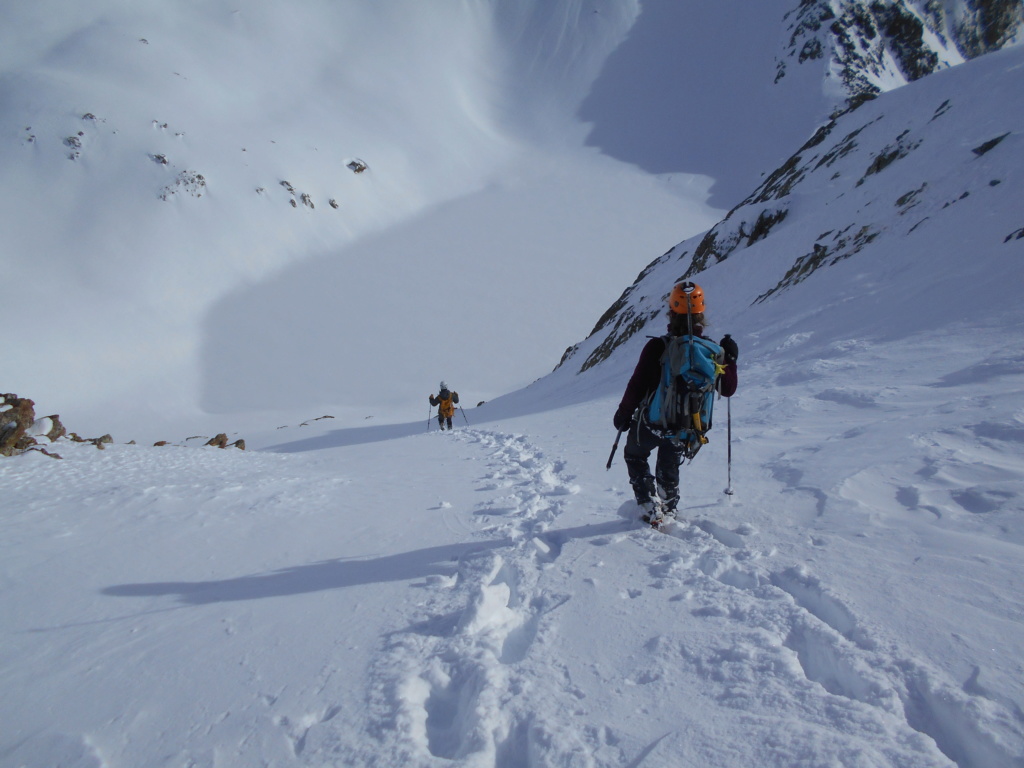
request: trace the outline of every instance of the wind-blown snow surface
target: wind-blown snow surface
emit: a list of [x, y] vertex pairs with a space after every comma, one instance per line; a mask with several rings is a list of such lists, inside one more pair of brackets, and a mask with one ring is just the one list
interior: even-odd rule
[[[711, 443], [684, 472], [684, 519], [666, 535], [638, 527], [621, 459], [605, 472], [615, 403], [594, 374], [570, 394], [540, 382], [527, 409], [512, 402], [466, 411], [454, 433], [427, 432], [425, 422], [357, 430], [332, 428], [330, 419], [250, 437], [250, 451], [175, 447], [59, 445], [63, 462], [34, 452], [0, 464], [4, 492], [0, 765], [549, 766], [1007, 766], [1024, 764], [1022, 568], [1024, 493], [1024, 365], [999, 328], [986, 335], [923, 334], [910, 343], [876, 346], [822, 325], [742, 362], [742, 390], [732, 401], [734, 497], [726, 497], [725, 403]], [[808, 338], [830, 338], [829, 354], [802, 357]], [[605, 373], [621, 386], [629, 366], [609, 364]]]

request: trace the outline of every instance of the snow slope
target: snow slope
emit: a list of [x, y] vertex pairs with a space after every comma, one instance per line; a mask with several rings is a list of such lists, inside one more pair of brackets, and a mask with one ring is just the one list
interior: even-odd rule
[[[933, 329], [1019, 328], [1024, 320], [1018, 300], [1024, 227], [1019, 202], [1024, 191], [1024, 147], [1019, 140], [1024, 123], [1024, 106], [1019, 87], [1023, 50], [1012, 48], [928, 77], [842, 114], [824, 125], [709, 232], [685, 240], [649, 264], [562, 365], [572, 372], [586, 370], [625, 347], [628, 358], [638, 353], [646, 335], [662, 331], [663, 303], [673, 283], [684, 276], [696, 279], [717, 298], [710, 317], [744, 318], [743, 332], [759, 349], [776, 345], [793, 333], [804, 333], [826, 314], [851, 333], [883, 343]], [[816, 295], [795, 312], [791, 297], [804, 284]], [[834, 340], [817, 334], [811, 344], [817, 352]]]
[[[338, 3], [310, 0], [288, 5], [262, 0], [244, 4], [94, 0], [74, 6], [48, 0], [0, 8], [0, 154], [3, 269], [12, 289], [0, 309], [4, 323], [22, 329], [6, 356], [5, 389], [48, 403], [88, 431], [136, 429], [154, 441], [171, 426], [242, 411], [289, 411], [289, 406], [353, 408], [359, 417], [415, 407], [442, 376], [452, 379], [479, 401], [527, 384], [547, 371], [652, 252], [662, 252], [683, 233], [703, 231], [721, 215], [704, 204], [708, 180], [661, 181], [585, 148], [575, 110], [608, 53], [622, 38], [637, 12], [637, 3], [597, 2], [603, 16], [590, 20], [576, 3]], [[492, 343], [504, 344], [507, 363], [472, 367], [467, 352]], [[310, 383], [299, 393], [264, 374], [282, 355], [296, 379]], [[488, 293], [479, 265], [503, 265], [487, 301], [462, 303], [452, 298]], [[295, 337], [315, 315], [319, 355]], [[556, 323], [536, 321], [543, 307], [565, 304]], [[402, 341], [400, 358], [378, 354], [398, 336]], [[575, 261], [555, 265], [552, 252], [577, 254]], [[369, 168], [357, 175], [346, 166], [358, 158]], [[240, 324], [253, 345], [238, 342]], [[482, 312], [502, 313], [481, 325]], [[281, 284], [297, 291], [281, 298]]]
[[[576, 370], [613, 327], [581, 343], [570, 362], [531, 386], [457, 414], [458, 430], [442, 434], [425, 418], [363, 421], [361, 414], [313, 410], [282, 420], [251, 417], [246, 452], [209, 448], [168, 431], [175, 444], [158, 448], [117, 442], [104, 450], [60, 440], [57, 461], [35, 451], [0, 462], [0, 761], [8, 766], [585, 766], [803, 766], [995, 768], [1024, 765], [1024, 569], [1024, 379], [1019, 222], [1022, 51], [1013, 49], [922, 80], [848, 114], [790, 170], [808, 165], [859, 127], [859, 142], [824, 177], [809, 168], [789, 199], [749, 200], [711, 232], [733, 236], [746, 213], [785, 203], [791, 212], [759, 242], [721, 237], [736, 246], [696, 275], [707, 291], [715, 333], [731, 332], [740, 342], [740, 392], [718, 412], [710, 443], [683, 472], [686, 498], [681, 521], [665, 535], [640, 527], [620, 456], [606, 472], [614, 410], [644, 336], [631, 336], [581, 375]], [[758, 302], [834, 226], [876, 224], [880, 233], [869, 245]], [[701, 236], [672, 249], [626, 294], [626, 309], [662, 313], [661, 296], [693, 262]], [[254, 301], [294, 303], [332, 277], [309, 262], [277, 290], [253, 288]], [[920, 147], [856, 184], [875, 156], [906, 129]], [[244, 347], [246, 307], [226, 301], [211, 321]], [[36, 306], [32, 318], [55, 334], [75, 319]], [[721, 493], [727, 481], [725, 407], [731, 412], [733, 497]], [[296, 370], [294, 386], [316, 394], [324, 382]], [[291, 365], [286, 339], [275, 346], [274, 364]], [[971, 150], [1005, 132], [1006, 138], [979, 156]]]
[[[726, 498], [725, 430], [685, 469], [685, 519], [666, 535], [638, 527], [621, 459], [605, 472], [616, 399], [593, 390], [580, 405], [565, 406], [540, 383], [532, 398], [540, 413], [516, 417], [513, 405], [468, 409], [455, 433], [426, 432], [426, 424], [339, 430], [326, 419], [249, 439], [260, 451], [167, 447], [59, 445], [63, 462], [31, 453], [0, 465], [7, 513], [3, 516], [2, 682], [0, 765], [551, 766], [693, 765], [998, 766], [1022, 765], [1021, 670], [1024, 369], [999, 335], [928, 333], [906, 344], [874, 345], [821, 323], [815, 330], [834, 339], [830, 356], [803, 359], [810, 333], [743, 361], [743, 388], [732, 404], [734, 497]], [[886, 388], [870, 386], [879, 367], [890, 371]]]

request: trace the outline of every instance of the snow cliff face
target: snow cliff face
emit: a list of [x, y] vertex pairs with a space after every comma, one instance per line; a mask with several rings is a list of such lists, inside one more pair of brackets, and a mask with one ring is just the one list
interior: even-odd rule
[[776, 82], [785, 77], [791, 66], [824, 60], [830, 78], [841, 86], [840, 93], [853, 103], [1007, 45], [1017, 37], [1022, 23], [1022, 3], [1018, 0], [965, 0], [959, 3], [934, 0], [897, 0], [890, 2], [855, 0], [805, 0], [786, 16], [788, 41], [783, 54], [777, 62]]
[[[600, 319], [588, 339], [568, 351], [559, 366], [582, 372], [601, 364], [625, 344], [633, 355], [646, 334], [663, 334], [664, 302], [673, 284], [683, 278], [700, 281], [708, 298], [711, 317], [741, 323], [748, 335], [764, 337], [766, 328], [781, 329], [808, 318], [786, 318], [786, 293], [810, 290], [822, 296], [821, 309], [839, 313], [848, 332], [888, 337], [926, 328], [979, 322], [998, 313], [1018, 313], [1024, 221], [1018, 205], [1024, 190], [1024, 97], [1019, 86], [1024, 50], [1017, 46], [924, 79], [836, 115], [723, 220], [704, 235], [685, 240], [651, 263]], [[928, 296], [930, 311], [908, 318], [900, 310], [905, 292]]]

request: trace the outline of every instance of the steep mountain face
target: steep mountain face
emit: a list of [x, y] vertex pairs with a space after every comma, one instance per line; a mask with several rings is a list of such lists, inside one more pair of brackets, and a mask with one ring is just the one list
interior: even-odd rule
[[[710, 232], [682, 242], [649, 265], [598, 322], [589, 338], [567, 352], [559, 366], [583, 372], [605, 361], [624, 344], [636, 347], [644, 334], [661, 334], [666, 295], [676, 281], [686, 278], [699, 280], [717, 313], [729, 318], [745, 312], [748, 324], [758, 326], [785, 315], [783, 298], [789, 290], [818, 290], [834, 307], [850, 301], [848, 322], [851, 332], [886, 333], [985, 317], [1017, 307], [1024, 229], [1019, 203], [1024, 191], [1024, 94], [1019, 87], [1024, 48], [1015, 47], [948, 70], [838, 113]], [[908, 318], [899, 315], [899, 290], [934, 291], [933, 316]], [[750, 326], [748, 332], [760, 334], [764, 329]]]
[[777, 62], [776, 82], [785, 77], [791, 66], [818, 60], [827, 61], [828, 75], [841, 85], [843, 93], [852, 104], [891, 89], [895, 85], [916, 80], [941, 69], [1001, 48], [1016, 37], [1022, 23], [1022, 0], [964, 0], [958, 3], [935, 0], [898, 0], [887, 2], [876, 0], [803, 0], [799, 7], [786, 15], [788, 40], [783, 56]]

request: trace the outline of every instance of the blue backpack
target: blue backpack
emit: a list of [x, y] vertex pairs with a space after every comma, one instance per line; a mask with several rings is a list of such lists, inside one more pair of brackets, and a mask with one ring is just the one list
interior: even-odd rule
[[684, 446], [686, 458], [692, 458], [700, 447], [708, 442], [706, 434], [712, 425], [714, 395], [718, 376], [725, 370], [720, 362], [724, 359], [722, 347], [711, 341], [695, 335], [664, 336], [665, 350], [661, 359], [661, 374], [658, 386], [646, 400], [643, 412], [650, 427], [662, 435], [679, 441]]

